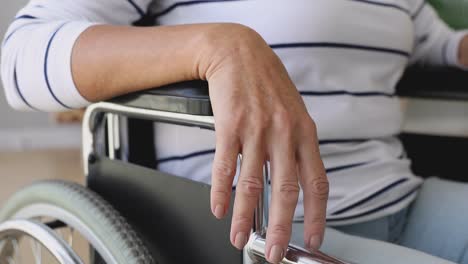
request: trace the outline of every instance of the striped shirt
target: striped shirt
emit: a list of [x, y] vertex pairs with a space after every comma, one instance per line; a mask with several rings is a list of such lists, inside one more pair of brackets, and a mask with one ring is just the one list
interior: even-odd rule
[[[310, 114], [317, 124], [320, 143], [320, 150], [331, 186], [327, 214], [329, 225], [339, 225], [356, 223], [388, 215], [402, 209], [414, 199], [422, 180], [411, 172], [410, 163], [399, 140], [395, 136], [401, 131], [402, 115], [399, 101], [395, 94], [395, 86], [408, 64], [417, 62], [425, 64], [458, 66], [457, 53], [460, 40], [466, 33], [452, 31], [438, 17], [432, 8], [422, 0], [217, 0], [203, 1], [169, 0], [152, 1], [148, 0], [33, 0], [17, 14], [6, 34], [2, 46], [1, 74], [8, 101], [15, 109], [51, 111], [82, 107], [89, 104], [78, 92], [74, 84], [70, 67], [71, 52], [76, 39], [87, 28], [96, 24], [130, 25], [144, 18], [157, 25], [165, 25], [220, 22], [232, 22], [244, 24], [258, 31], [281, 59], [302, 96]], [[199, 181], [210, 182], [210, 170], [214, 152], [214, 135], [212, 131], [168, 125], [155, 125], [159, 168], [164, 171]], [[300, 219], [304, 212], [301, 198], [295, 216]]]

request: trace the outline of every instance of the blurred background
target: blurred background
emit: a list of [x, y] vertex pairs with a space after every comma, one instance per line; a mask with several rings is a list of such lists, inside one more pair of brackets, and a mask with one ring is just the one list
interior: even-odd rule
[[[9, 108], [0, 83], [0, 206], [9, 195], [22, 186], [36, 180], [47, 178], [62, 178], [77, 181], [83, 181], [83, 176], [81, 171], [80, 148], [81, 136], [79, 120], [79, 113], [52, 114], [28, 112], [18, 112]], [[456, 101], [405, 99], [401, 104], [406, 110], [405, 132], [446, 135], [462, 137], [468, 137], [468, 103], [461, 101]], [[468, 20], [460, 19], [468, 5], [467, 1], [459, 0], [431, 0], [432, 4], [438, 9], [442, 17], [453, 26], [457, 28], [468, 28]], [[9, 24], [17, 11], [29, 1], [26, 0], [5, 0], [0, 11], [0, 34], [2, 38]]]
[[[0, 83], [0, 207], [6, 198], [22, 186], [29, 184], [34, 180], [49, 178], [62, 178], [77, 181], [83, 181], [80, 162], [80, 143], [81, 139], [80, 124], [76, 122], [60, 122], [74, 119], [75, 113], [65, 114], [65, 116], [51, 115], [45, 113], [23, 112], [15, 111], [8, 106]], [[8, 0], [2, 2], [2, 8], [0, 8], [0, 33], [2, 40], [8, 26], [18, 10], [28, 2], [27, 0]]]

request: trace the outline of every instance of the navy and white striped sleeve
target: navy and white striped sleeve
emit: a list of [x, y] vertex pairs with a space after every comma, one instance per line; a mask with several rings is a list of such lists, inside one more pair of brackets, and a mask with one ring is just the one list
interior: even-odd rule
[[413, 1], [418, 3], [413, 10], [412, 17], [414, 21], [415, 39], [415, 44], [413, 53], [411, 59], [411, 63], [419, 63], [424, 65], [445, 66], [453, 66], [463, 68], [458, 59], [458, 52], [460, 41], [467, 33], [466, 31], [454, 31], [441, 19], [433, 8], [425, 0]]
[[73, 80], [71, 68], [71, 56], [73, 47], [80, 34], [92, 25], [103, 24], [129, 25], [133, 22], [139, 20], [147, 10], [150, 0], [31, 0], [17, 15], [9, 27], [2, 43], [1, 74], [7, 100], [12, 107], [19, 110], [57, 111], [87, 106], [89, 102], [78, 92]]

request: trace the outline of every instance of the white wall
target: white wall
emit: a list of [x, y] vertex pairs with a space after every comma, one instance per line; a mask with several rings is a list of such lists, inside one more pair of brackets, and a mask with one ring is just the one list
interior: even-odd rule
[[[11, 150], [21, 150], [35, 148], [62, 148], [79, 147], [80, 135], [79, 127], [75, 126], [56, 126], [50, 119], [48, 114], [42, 113], [19, 112], [11, 109], [7, 103], [4, 94], [2, 85], [0, 82], [0, 151]], [[27, 0], [3, 0], [0, 9], [0, 35], [2, 39], [9, 24], [19, 9], [29, 1]]]

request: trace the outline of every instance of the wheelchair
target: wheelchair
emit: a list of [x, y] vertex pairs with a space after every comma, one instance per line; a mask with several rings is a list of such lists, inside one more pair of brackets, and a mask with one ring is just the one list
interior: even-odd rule
[[[209, 204], [210, 186], [164, 173], [156, 169], [154, 147], [151, 142], [153, 122], [157, 122], [195, 127], [214, 130], [214, 120], [208, 93], [208, 83], [201, 81], [191, 81], [136, 93], [91, 105], [86, 112], [83, 124], [83, 165], [86, 178], [86, 187], [72, 183], [60, 181], [45, 181], [36, 183], [19, 191], [8, 200], [0, 211], [0, 264], [25, 263], [93, 263], [140, 264], [219, 263], [234, 264], [265, 263], [265, 232], [268, 222], [268, 192], [266, 187], [258, 202], [250, 239], [244, 250], [240, 252], [230, 245], [229, 234], [232, 210], [224, 220], [217, 220], [212, 216]], [[408, 69], [398, 86], [398, 95], [405, 97], [434, 98], [468, 100], [468, 96], [461, 84], [468, 84], [468, 75], [458, 70], [442, 68], [432, 69]], [[454, 155], [447, 155], [446, 139], [407, 134], [403, 134], [401, 138], [406, 146], [416, 174], [424, 176], [449, 172], [452, 177], [460, 177], [461, 166], [452, 164], [461, 160]], [[339, 264], [345, 262], [319, 252], [309, 252], [297, 246], [289, 245], [282, 263], [316, 263]], [[467, 144], [465, 139], [452, 138], [450, 148], [455, 145], [465, 148]], [[437, 143], [431, 145], [434, 153], [443, 153], [428, 156], [425, 147], [429, 141]], [[268, 182], [268, 165], [264, 166], [264, 181]], [[31, 252], [29, 261], [21, 255], [25, 250]], [[437, 158], [438, 162], [430, 162], [430, 158]], [[448, 82], [457, 85], [445, 87]], [[81, 244], [81, 249], [74, 249]]]

